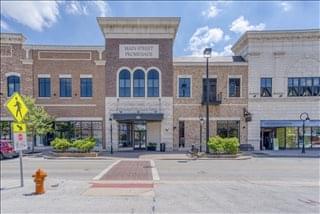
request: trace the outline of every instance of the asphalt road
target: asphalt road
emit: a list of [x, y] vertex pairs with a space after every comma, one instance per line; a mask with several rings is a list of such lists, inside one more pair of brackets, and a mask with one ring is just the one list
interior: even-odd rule
[[[91, 179], [115, 161], [111, 160], [45, 160], [41, 158], [24, 158], [25, 188], [19, 188], [19, 164], [18, 159], [1, 161], [1, 213], [320, 213], [319, 159], [307, 158], [255, 158], [247, 160], [199, 160], [191, 161], [157, 160], [155, 164], [159, 174], [160, 180], [155, 186], [153, 194], [133, 196], [87, 196], [83, 194], [89, 187]], [[46, 183], [47, 193], [39, 196], [30, 195], [35, 190], [31, 175], [39, 166], [48, 172], [48, 177]]]

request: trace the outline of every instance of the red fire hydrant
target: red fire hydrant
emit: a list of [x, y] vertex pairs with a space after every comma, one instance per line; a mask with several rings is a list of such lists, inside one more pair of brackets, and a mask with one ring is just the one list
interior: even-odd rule
[[31, 176], [34, 177], [35, 187], [35, 194], [41, 194], [45, 193], [44, 182], [46, 176], [47, 178], [47, 173], [41, 169], [39, 169], [35, 172], [36, 173]]

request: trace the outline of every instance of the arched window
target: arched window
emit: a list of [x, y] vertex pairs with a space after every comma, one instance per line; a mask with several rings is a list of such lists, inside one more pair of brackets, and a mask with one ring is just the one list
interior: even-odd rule
[[133, 78], [133, 96], [136, 97], [144, 97], [145, 95], [145, 76], [144, 71], [140, 70], [136, 70], [134, 73]]
[[148, 72], [147, 80], [148, 78], [148, 84], [147, 82], [148, 88], [148, 97], [159, 97], [159, 72], [156, 70], [153, 69]]
[[131, 85], [130, 78], [131, 80], [130, 73], [128, 70], [124, 69], [125, 70], [121, 70], [119, 74], [119, 97], [130, 97], [131, 95]]
[[14, 92], [20, 92], [20, 78], [21, 77], [12, 75], [7, 77], [7, 92], [9, 98]]

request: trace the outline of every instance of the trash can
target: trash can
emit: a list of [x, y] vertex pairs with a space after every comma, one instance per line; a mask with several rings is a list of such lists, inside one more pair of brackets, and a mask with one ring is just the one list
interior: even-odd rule
[[160, 152], [165, 152], [165, 143], [160, 143]]

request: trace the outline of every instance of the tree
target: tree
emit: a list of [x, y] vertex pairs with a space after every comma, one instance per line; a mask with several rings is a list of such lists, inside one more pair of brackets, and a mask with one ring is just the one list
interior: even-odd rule
[[27, 125], [27, 130], [29, 135], [30, 134], [31, 135], [33, 140], [32, 145], [32, 152], [34, 152], [34, 146], [36, 141], [36, 137], [37, 135], [42, 136], [46, 135], [47, 133], [51, 133], [54, 131], [53, 127], [54, 117], [50, 116], [42, 106], [38, 106], [35, 104], [35, 100], [31, 97], [27, 96], [23, 96], [23, 99], [29, 111], [24, 120], [24, 121]]

